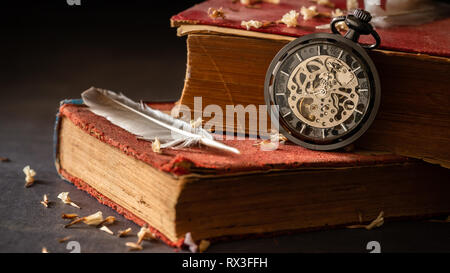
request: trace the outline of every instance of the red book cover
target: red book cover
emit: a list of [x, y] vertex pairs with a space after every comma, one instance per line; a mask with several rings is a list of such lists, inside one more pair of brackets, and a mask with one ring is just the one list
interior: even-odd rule
[[[308, 7], [316, 4], [308, 0], [282, 0], [279, 4], [263, 3], [258, 3], [258, 6], [251, 8], [241, 4], [239, 1], [221, 0], [209, 0], [194, 6], [176, 15], [171, 18], [172, 25], [176, 26], [186, 24], [209, 25], [228, 28], [241, 29], [246, 29], [241, 25], [241, 21], [255, 20], [263, 22], [280, 20], [282, 16], [292, 10], [299, 11], [302, 6]], [[418, 53], [446, 57], [450, 57], [450, 18], [445, 18], [421, 25], [399, 26], [388, 28], [375, 28], [381, 38], [381, 42], [380, 49], [398, 51], [412, 53]], [[278, 23], [256, 29], [252, 28], [248, 31], [253, 31], [265, 33], [299, 37], [307, 34], [319, 32], [330, 32], [330, 30], [324, 30], [316, 29], [316, 26], [330, 23], [330, 18], [316, 17], [306, 21], [302, 19], [300, 14], [297, 27], [288, 27], [284, 24]], [[219, 18], [214, 19], [209, 17], [208, 12], [208, 8], [222, 8], [225, 13], [225, 19]], [[330, 0], [335, 4], [335, 8], [345, 9], [346, 5], [346, 0]], [[322, 6], [316, 5], [319, 12], [331, 12], [332, 9]], [[361, 37], [361, 42], [369, 44], [373, 42], [371, 37]]]
[[[60, 120], [63, 116], [87, 133], [105, 143], [118, 149], [127, 155], [148, 164], [159, 171], [169, 173], [175, 176], [180, 176], [197, 173], [201, 170], [206, 170], [210, 173], [219, 174], [261, 172], [286, 169], [313, 169], [373, 166], [388, 164], [399, 164], [417, 161], [408, 158], [391, 154], [374, 155], [370, 154], [360, 154], [348, 152], [322, 152], [309, 150], [293, 144], [281, 144], [277, 150], [268, 152], [260, 149], [256, 139], [245, 139], [223, 140], [225, 144], [240, 149], [241, 155], [226, 153], [204, 147], [196, 147], [180, 149], [165, 149], [161, 155], [153, 152], [151, 142], [138, 139], [136, 136], [113, 124], [106, 119], [91, 112], [87, 107], [83, 106], [81, 100], [67, 100], [62, 102], [57, 117], [54, 136], [55, 158], [55, 163], [58, 172], [63, 178], [93, 196], [101, 203], [114, 209], [127, 218], [142, 226], [147, 222], [107, 197], [86, 183], [81, 179], [73, 176], [60, 166], [58, 150]], [[173, 247], [181, 247], [185, 240], [172, 241], [150, 225], [150, 228], [160, 240]], [[152, 107], [163, 111], [171, 109], [172, 103], [153, 103]]]

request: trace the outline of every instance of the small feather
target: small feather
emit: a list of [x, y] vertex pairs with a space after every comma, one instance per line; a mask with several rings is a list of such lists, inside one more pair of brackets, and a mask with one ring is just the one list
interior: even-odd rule
[[152, 141], [157, 137], [161, 143], [161, 148], [189, 147], [200, 144], [238, 154], [241, 153], [236, 149], [214, 140], [213, 136], [207, 131], [201, 128], [194, 128], [188, 123], [182, 120], [175, 118], [160, 111], [153, 109], [141, 101], [140, 103], [134, 101], [121, 94], [106, 90], [92, 87], [81, 94], [84, 102], [92, 112], [107, 119], [112, 123], [120, 127], [142, 139]]

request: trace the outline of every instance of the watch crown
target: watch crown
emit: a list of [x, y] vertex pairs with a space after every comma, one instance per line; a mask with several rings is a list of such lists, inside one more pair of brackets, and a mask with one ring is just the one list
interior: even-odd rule
[[356, 9], [353, 14], [354, 16], [363, 22], [368, 23], [372, 18], [371, 14], [368, 12], [364, 10], [360, 9]]

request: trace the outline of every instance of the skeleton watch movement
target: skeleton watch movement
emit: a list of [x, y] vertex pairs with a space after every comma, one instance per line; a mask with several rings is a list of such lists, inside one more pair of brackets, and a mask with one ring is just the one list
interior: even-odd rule
[[[280, 132], [293, 142], [310, 149], [319, 150], [331, 150], [340, 148], [351, 143], [361, 136], [369, 127], [375, 118], [380, 102], [380, 83], [378, 74], [375, 66], [365, 50], [378, 47], [381, 39], [370, 24], [371, 17], [369, 13], [363, 10], [356, 10], [353, 14], [343, 17], [336, 18], [330, 23], [333, 34], [325, 33], [317, 33], [304, 36], [289, 43], [276, 55], [268, 69], [265, 82], [265, 98], [270, 114], [278, 119]], [[360, 35], [373, 35], [375, 43], [371, 45], [361, 45], [357, 43]], [[349, 29], [345, 35], [341, 36], [335, 25], [340, 22], [345, 22]]]

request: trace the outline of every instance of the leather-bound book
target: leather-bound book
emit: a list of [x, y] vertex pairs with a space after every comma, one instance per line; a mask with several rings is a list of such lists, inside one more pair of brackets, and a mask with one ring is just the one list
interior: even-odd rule
[[[450, 170], [418, 160], [390, 154], [373, 154], [369, 152], [315, 152], [290, 143], [280, 144], [276, 151], [263, 151], [257, 139], [233, 140], [224, 140], [225, 144], [238, 148], [242, 154], [231, 154], [204, 147], [173, 149], [162, 149], [161, 154], [153, 151], [151, 142], [143, 140], [93, 113], [79, 100], [66, 100], [60, 106], [55, 129], [55, 162], [58, 173], [65, 179], [138, 224], [147, 224], [160, 240], [174, 247], [182, 247], [186, 234], [190, 232], [195, 241], [207, 239], [211, 241], [253, 235], [262, 235], [341, 226], [371, 222], [382, 210], [386, 220], [411, 217], [446, 215], [450, 212], [449, 191]], [[154, 109], [169, 110], [173, 104], [150, 104]]]
[[[225, 105], [264, 105], [264, 81], [267, 69], [272, 59], [283, 46], [297, 37], [316, 32], [330, 32], [330, 30], [315, 28], [329, 23], [331, 19], [324, 16], [316, 17], [305, 21], [300, 14], [297, 27], [290, 27], [278, 22], [289, 10], [299, 11], [302, 6], [308, 7], [316, 4], [308, 0], [283, 0], [278, 4], [264, 2], [248, 6], [242, 5], [240, 1], [212, 0], [203, 2], [172, 17], [171, 25], [178, 28], [178, 35], [187, 37], [187, 68], [184, 88], [179, 103], [187, 106], [193, 111], [195, 97], [201, 97], [203, 108], [211, 104], [219, 105], [227, 115]], [[442, 18], [425, 24], [376, 29], [381, 38], [380, 48], [369, 52], [379, 72], [382, 89], [381, 105], [375, 121], [369, 130], [355, 143], [358, 147], [374, 150], [385, 151], [438, 163], [446, 167], [450, 166], [450, 32], [450, 18]], [[248, 29], [240, 23], [256, 19], [264, 24], [259, 28], [252, 27]], [[335, 8], [345, 9], [345, 0], [330, 0], [335, 4]], [[325, 14], [334, 10], [317, 4], [318, 11]], [[220, 10], [224, 13], [224, 18], [211, 16], [213, 9]], [[240, 128], [227, 128], [224, 115], [222, 128], [239, 132]], [[370, 37], [361, 37], [361, 42], [368, 44], [373, 42]], [[211, 117], [204, 117], [203, 119], [206, 124]]]

